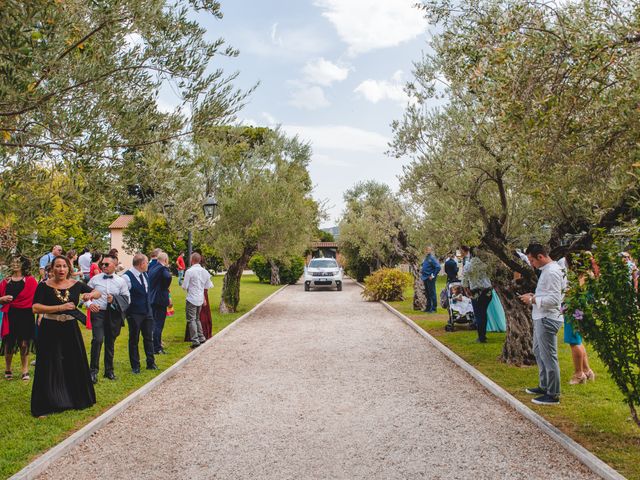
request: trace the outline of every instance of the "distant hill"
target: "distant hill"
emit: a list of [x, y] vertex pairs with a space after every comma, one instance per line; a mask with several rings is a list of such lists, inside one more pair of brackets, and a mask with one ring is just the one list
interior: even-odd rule
[[332, 234], [336, 242], [337, 241], [338, 241], [340, 234], [340, 230], [338, 226], [333, 226], [335, 227], [321, 228], [322, 231]]

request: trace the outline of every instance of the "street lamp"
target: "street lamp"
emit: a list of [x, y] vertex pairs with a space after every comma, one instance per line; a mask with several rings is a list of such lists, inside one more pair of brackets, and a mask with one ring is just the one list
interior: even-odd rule
[[[218, 204], [214, 196], [209, 196], [202, 205], [205, 217], [211, 219], [215, 218], [217, 208]], [[192, 237], [193, 231], [192, 229], [195, 218], [193, 215], [189, 221], [187, 252], [187, 259], [186, 264], [187, 268], [191, 266], [191, 258], [193, 247]], [[170, 201], [163, 205], [162, 209], [165, 216], [168, 220], [172, 217], [175, 209], [175, 204]]]
[[218, 205], [217, 201], [214, 196], [209, 196], [203, 204], [203, 208], [204, 214], [207, 219], [211, 219], [215, 218]]

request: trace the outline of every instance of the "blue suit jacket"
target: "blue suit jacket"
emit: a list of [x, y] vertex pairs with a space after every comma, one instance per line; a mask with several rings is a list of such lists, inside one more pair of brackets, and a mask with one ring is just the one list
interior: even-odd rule
[[165, 307], [169, 305], [169, 287], [171, 284], [172, 276], [168, 268], [159, 263], [156, 263], [153, 268], [148, 270], [150, 303], [153, 305], [165, 306]]

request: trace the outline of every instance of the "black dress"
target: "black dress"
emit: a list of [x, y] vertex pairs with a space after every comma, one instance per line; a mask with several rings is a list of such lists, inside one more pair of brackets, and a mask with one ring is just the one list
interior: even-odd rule
[[[37, 344], [37, 355], [31, 399], [31, 412], [34, 417], [71, 409], [82, 409], [92, 406], [97, 401], [91, 378], [84, 342], [76, 320], [60, 321], [43, 318], [38, 331]], [[66, 303], [57, 297], [53, 288], [42, 282], [37, 287], [34, 298], [34, 304], [41, 304], [47, 306], [60, 305]], [[91, 292], [91, 288], [79, 281], [70, 287], [68, 301], [78, 305], [80, 294]], [[60, 294], [64, 298], [67, 290], [61, 289]]]
[[[0, 347], [0, 355], [4, 355], [7, 353], [13, 354], [17, 353], [22, 343], [26, 340], [28, 349], [32, 349], [32, 343], [35, 337], [35, 318], [31, 308], [17, 308], [10, 306], [5, 318], [9, 323], [9, 334], [2, 339], [2, 344]], [[12, 295], [15, 299], [25, 287], [25, 279], [18, 281], [8, 281], [6, 288], [6, 295]]]

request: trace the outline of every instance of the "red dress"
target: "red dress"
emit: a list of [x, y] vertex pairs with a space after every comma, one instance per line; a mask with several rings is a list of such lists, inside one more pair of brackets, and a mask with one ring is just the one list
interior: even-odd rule
[[[203, 334], [207, 340], [212, 337], [212, 324], [211, 307], [209, 302], [208, 291], [209, 290], [205, 289], [204, 294], [205, 301], [202, 306], [200, 312], [199, 318], [202, 326]], [[185, 337], [184, 342], [191, 341], [191, 338], [189, 332], [188, 323], [185, 330]]]

